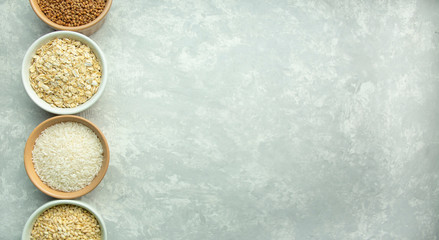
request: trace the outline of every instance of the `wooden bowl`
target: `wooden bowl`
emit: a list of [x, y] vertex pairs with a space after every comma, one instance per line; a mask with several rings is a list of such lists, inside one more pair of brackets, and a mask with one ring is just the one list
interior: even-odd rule
[[87, 24], [75, 27], [71, 27], [60, 25], [51, 21], [42, 11], [38, 3], [39, 0], [29, 0], [30, 3], [32, 8], [37, 16], [44, 22], [52, 28], [56, 30], [72, 31], [79, 32], [83, 34], [88, 36], [92, 34], [98, 30], [103, 24], [105, 20], [105, 18], [110, 9], [112, 2], [112, 0], [106, 0], [106, 4], [101, 14], [95, 19]]
[[[103, 134], [93, 123], [86, 119], [78, 116], [70, 115], [59, 116], [53, 117], [44, 121], [35, 128], [30, 135], [26, 143], [24, 153], [24, 163], [27, 174], [33, 184], [42, 192], [49, 196], [60, 199], [72, 199], [80, 197], [92, 191], [101, 182], [105, 175], [109, 165], [109, 159], [110, 155], [108, 143]], [[96, 177], [92, 181], [89, 185], [75, 192], [65, 192], [53, 189], [41, 181], [35, 170], [32, 158], [32, 153], [36, 139], [39, 137], [42, 131], [51, 126], [61, 122], [78, 122], [88, 127], [95, 133], [102, 143], [103, 151], [103, 161], [102, 166]]]

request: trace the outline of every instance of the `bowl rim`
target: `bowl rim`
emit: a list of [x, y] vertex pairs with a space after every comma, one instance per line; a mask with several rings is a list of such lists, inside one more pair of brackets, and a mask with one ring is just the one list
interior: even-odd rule
[[105, 18], [110, 9], [112, 4], [112, 0], [106, 0], [106, 3], [104, 8], [100, 15], [92, 21], [86, 24], [80, 26], [74, 27], [64, 26], [56, 23], [50, 20], [42, 11], [39, 5], [38, 4], [37, 0], [29, 0], [30, 3], [32, 8], [35, 13], [41, 20], [54, 29], [72, 31], [81, 31], [89, 28], [92, 27]]
[[24, 227], [22, 234], [22, 240], [29, 240], [32, 227], [36, 220], [39, 215], [40, 215], [46, 210], [52, 207], [59, 205], [68, 204], [75, 205], [81, 207], [82, 207], [87, 210], [92, 214], [93, 214], [99, 223], [100, 224], [101, 232], [102, 239], [107, 239], [107, 233], [105, 223], [103, 219], [100, 215], [93, 207], [86, 203], [82, 201], [76, 200], [54, 200], [47, 202], [35, 210], [28, 219], [25, 224]]
[[[110, 156], [110, 152], [108, 143], [104, 135], [94, 123], [84, 118], [73, 115], [64, 115], [60, 116], [56, 116], [48, 119], [39, 124], [30, 134], [26, 142], [24, 152], [24, 164], [27, 175], [36, 188], [45, 194], [52, 197], [60, 199], [72, 199], [77, 198], [89, 193], [98, 186], [105, 176], [109, 166]], [[104, 156], [102, 165], [97, 175], [90, 184], [77, 191], [71, 192], [65, 192], [53, 189], [44, 183], [39, 177], [35, 170], [32, 159], [32, 153], [34, 146], [36, 140], [44, 129], [61, 122], [77, 122], [83, 124], [92, 130], [100, 140], [103, 148], [103, 154]]]
[[[54, 31], [42, 36], [33, 42], [26, 52], [22, 64], [22, 80], [26, 93], [37, 106], [48, 112], [59, 115], [70, 114], [75, 114], [84, 111], [96, 103], [103, 93], [107, 82], [107, 64], [105, 56], [103, 52], [97, 44], [90, 38], [80, 33], [71, 31]], [[30, 84], [29, 73], [30, 62], [36, 51], [43, 45], [56, 38], [61, 38], [65, 37], [80, 41], [82, 43], [87, 45], [95, 54], [101, 66], [101, 82], [97, 92], [89, 99], [84, 103], [73, 108], [62, 108], [54, 107], [37, 96]]]

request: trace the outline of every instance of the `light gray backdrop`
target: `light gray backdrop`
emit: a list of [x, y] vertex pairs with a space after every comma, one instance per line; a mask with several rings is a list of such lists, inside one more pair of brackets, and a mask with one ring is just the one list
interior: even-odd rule
[[[439, 234], [439, 2], [431, 0], [374, 1], [262, 0], [222, 1], [116, 0], [103, 27], [90, 37], [100, 45], [109, 63], [109, 83], [100, 101], [88, 111], [78, 114], [97, 124], [107, 137], [111, 150], [111, 161], [106, 177], [96, 190], [79, 199], [94, 206], [105, 220], [111, 239], [437, 239]], [[19, 239], [26, 220], [35, 209], [51, 199], [35, 188], [26, 175], [23, 164], [23, 152], [26, 139], [36, 125], [52, 116], [37, 107], [27, 96], [21, 82], [21, 63], [26, 50], [36, 38], [52, 31], [36, 17], [27, 1], [0, 0], [0, 232], [0, 239]]]

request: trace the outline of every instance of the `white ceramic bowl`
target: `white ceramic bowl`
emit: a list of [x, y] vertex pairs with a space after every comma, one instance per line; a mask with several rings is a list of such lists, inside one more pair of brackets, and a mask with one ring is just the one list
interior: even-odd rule
[[102, 240], [106, 240], [107, 238], [107, 233], [105, 225], [103, 219], [97, 212], [94, 208], [87, 204], [83, 202], [75, 200], [54, 200], [44, 204], [35, 211], [33, 213], [29, 218], [25, 225], [22, 235], [22, 240], [28, 240], [30, 239], [30, 235], [34, 224], [38, 216], [40, 215], [46, 210], [54, 206], [58, 205], [69, 204], [78, 206], [83, 208], [87, 210], [95, 216], [100, 226], [101, 230], [101, 232]]
[[[26, 91], [29, 96], [38, 106], [47, 111], [57, 115], [74, 114], [84, 111], [94, 104], [100, 97], [104, 91], [107, 80], [107, 67], [106, 60], [102, 51], [96, 43], [88, 37], [79, 33], [70, 31], [57, 31], [46, 34], [38, 39], [30, 46], [25, 55], [22, 65], [22, 80]], [[60, 108], [52, 106], [37, 96], [37, 95], [30, 84], [29, 73], [29, 68], [31, 64], [31, 61], [37, 50], [43, 45], [56, 38], [63, 38], [65, 37], [79, 41], [91, 48], [98, 60], [101, 66], [102, 75], [101, 78], [101, 82], [97, 92], [86, 102], [73, 108]]]

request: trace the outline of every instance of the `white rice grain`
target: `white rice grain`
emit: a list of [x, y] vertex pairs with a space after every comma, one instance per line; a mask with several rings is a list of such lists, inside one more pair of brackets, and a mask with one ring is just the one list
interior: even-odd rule
[[44, 130], [36, 140], [32, 154], [34, 167], [38, 176], [45, 184], [54, 189], [66, 192], [70, 192], [77, 191], [89, 185], [98, 173], [102, 165], [103, 159], [103, 147], [97, 135], [89, 128], [81, 123], [73, 122], [62, 122], [51, 126]]

